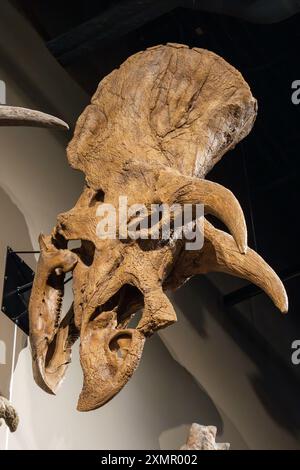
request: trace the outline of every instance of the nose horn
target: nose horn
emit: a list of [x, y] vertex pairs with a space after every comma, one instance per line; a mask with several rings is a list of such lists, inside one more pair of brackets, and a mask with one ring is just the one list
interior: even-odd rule
[[38, 127], [55, 128], [67, 130], [69, 129], [69, 125], [60, 119], [51, 115], [38, 111], [20, 107], [16, 107], [10, 106], [0, 105], [0, 126], [19, 126]]

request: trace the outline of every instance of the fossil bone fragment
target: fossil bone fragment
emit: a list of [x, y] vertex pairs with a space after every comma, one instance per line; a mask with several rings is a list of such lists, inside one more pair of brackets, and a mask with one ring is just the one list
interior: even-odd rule
[[18, 427], [19, 419], [18, 415], [15, 409], [12, 405], [7, 399], [2, 396], [0, 396], [0, 425], [2, 424], [1, 421], [4, 420], [11, 432], [12, 432], [16, 431], [17, 427]]
[[[257, 106], [248, 86], [238, 71], [210, 51], [174, 44], [151, 48], [132, 56], [119, 68], [102, 80], [90, 104], [79, 118], [73, 138], [66, 151], [70, 165], [86, 174], [86, 184], [74, 209], [59, 215], [51, 236], [40, 235], [41, 252], [30, 302], [30, 333], [34, 376], [37, 384], [49, 393], [56, 393], [64, 377], [74, 341], [80, 336], [80, 358], [83, 371], [83, 386], [77, 406], [78, 410], [87, 411], [100, 407], [122, 389], [138, 365], [146, 338], [158, 330], [177, 321], [175, 312], [164, 290], [177, 288], [194, 274], [221, 271], [247, 279], [262, 288], [282, 312], [287, 312], [287, 298], [283, 285], [275, 273], [254, 251], [247, 247], [247, 230], [242, 210], [237, 200], [229, 190], [204, 178], [221, 157], [249, 133], [256, 117]], [[204, 247], [200, 250], [186, 251], [184, 240], [176, 237], [174, 230], [166, 240], [161, 237], [133, 239], [124, 237], [123, 228], [118, 224], [118, 237], [98, 237], [99, 210], [109, 204], [121, 214], [120, 197], [128, 197], [128, 205], [143, 204], [148, 208], [153, 204], [204, 205], [205, 213], [215, 215], [227, 226], [229, 234], [215, 229], [208, 221], [204, 222]], [[65, 275], [69, 272], [73, 274], [74, 303], [66, 316], [60, 319]], [[81, 240], [81, 248], [68, 250], [69, 240]], [[136, 327], [131, 327], [131, 319], [141, 309], [142, 315]], [[157, 222], [160, 235], [163, 221]], [[149, 227], [149, 234], [158, 228]]]
[[216, 426], [205, 426], [193, 423], [189, 431], [188, 438], [186, 444], [181, 447], [180, 450], [229, 450], [231, 444], [227, 443], [217, 443], [215, 442], [217, 430]]
[[68, 130], [69, 126], [65, 122], [58, 118], [48, 114], [38, 111], [25, 108], [19, 107], [0, 105], [0, 126], [17, 126], [40, 127], [50, 127], [63, 129]]

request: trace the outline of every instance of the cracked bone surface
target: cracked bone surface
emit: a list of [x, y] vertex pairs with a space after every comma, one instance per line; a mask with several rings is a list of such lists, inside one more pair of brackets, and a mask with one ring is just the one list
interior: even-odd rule
[[2, 396], [0, 396], [0, 426], [3, 419], [9, 428], [11, 432], [15, 432], [18, 426], [19, 422], [19, 418], [17, 413], [15, 409], [12, 405], [7, 399]]
[[216, 443], [215, 441], [217, 432], [217, 428], [214, 426], [205, 426], [193, 423], [189, 431], [188, 438], [186, 444], [181, 447], [180, 450], [229, 450], [230, 446], [230, 443]]
[[[208, 51], [176, 44], [150, 48], [135, 55], [101, 81], [91, 103], [79, 118], [67, 154], [70, 165], [86, 175], [86, 184], [74, 209], [59, 215], [51, 236], [40, 237], [41, 253], [30, 302], [30, 333], [35, 381], [47, 392], [56, 393], [70, 361], [72, 344], [80, 337], [80, 358], [83, 371], [83, 385], [77, 408], [82, 411], [92, 410], [104, 404], [123, 388], [138, 365], [146, 338], [158, 330], [176, 322], [176, 313], [164, 291], [175, 289], [193, 275], [213, 271], [223, 271], [246, 279], [263, 288], [282, 312], [287, 312], [287, 299], [283, 285], [273, 270], [254, 251], [247, 247], [247, 231], [242, 209], [231, 191], [204, 178], [221, 157], [249, 133], [256, 117], [257, 104], [241, 74], [220, 57]], [[103, 239], [97, 236], [97, 225], [101, 219], [98, 209], [107, 202], [119, 211], [119, 196], [128, 196], [128, 206], [141, 203], [150, 208], [153, 203], [181, 205], [203, 203], [205, 213], [212, 214], [224, 223], [229, 233], [215, 229], [208, 221], [204, 221], [204, 244], [201, 250], [187, 251], [184, 240], [177, 239], [171, 231], [169, 239], [123, 239], [119, 237]], [[72, 272], [74, 299], [72, 307], [64, 318], [60, 318], [64, 281], [66, 272]], [[70, 240], [81, 240], [80, 248], [68, 250]], [[131, 321], [135, 314], [142, 313], [134, 328]]]

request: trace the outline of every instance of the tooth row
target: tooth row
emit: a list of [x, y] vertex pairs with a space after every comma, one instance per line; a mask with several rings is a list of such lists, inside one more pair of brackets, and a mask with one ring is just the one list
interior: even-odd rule
[[57, 303], [56, 308], [56, 313], [55, 326], [57, 329], [60, 323], [61, 313], [63, 299], [62, 296], [62, 292], [60, 291], [58, 291]]

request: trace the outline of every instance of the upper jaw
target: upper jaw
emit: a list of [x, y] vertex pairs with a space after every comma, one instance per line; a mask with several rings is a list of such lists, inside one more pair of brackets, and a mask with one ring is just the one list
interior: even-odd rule
[[52, 242], [51, 236], [45, 237], [41, 235], [39, 241], [40, 243], [41, 253], [33, 286], [29, 307], [30, 333], [30, 339], [32, 350], [34, 377], [39, 386], [49, 393], [55, 393], [63, 378], [66, 366], [70, 358], [70, 350], [69, 343], [71, 343], [70, 335], [73, 334], [73, 313], [68, 314], [60, 323], [60, 317], [62, 301], [64, 290], [64, 278], [66, 273], [73, 270], [78, 260], [76, 255], [69, 250], [56, 248]]

